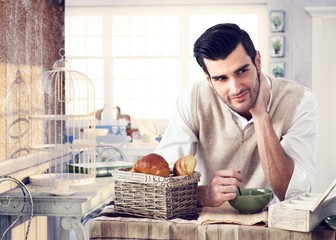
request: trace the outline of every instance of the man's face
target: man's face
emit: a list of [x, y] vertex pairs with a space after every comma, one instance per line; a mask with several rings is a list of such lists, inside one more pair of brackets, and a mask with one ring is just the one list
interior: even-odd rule
[[250, 117], [249, 109], [253, 106], [257, 98], [259, 90], [259, 84], [258, 73], [256, 67], [260, 68], [260, 56], [258, 52], [255, 62], [255, 66], [250, 57], [246, 52], [240, 43], [237, 47], [226, 59], [214, 61], [206, 59], [204, 61], [209, 73], [207, 76], [209, 83], [216, 91], [227, 106], [241, 115], [246, 117]]

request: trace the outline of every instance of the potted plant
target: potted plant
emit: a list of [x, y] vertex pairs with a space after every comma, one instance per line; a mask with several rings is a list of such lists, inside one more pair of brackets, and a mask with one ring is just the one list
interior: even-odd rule
[[274, 29], [278, 29], [278, 27], [282, 25], [282, 20], [281, 16], [277, 15], [272, 18], [272, 23], [274, 27]]
[[274, 77], [284, 77], [284, 69], [278, 66], [277, 66], [272, 69], [272, 73]]
[[282, 45], [280, 39], [275, 39], [277, 40], [272, 41], [272, 46], [275, 54], [279, 54], [279, 52], [281, 49]]

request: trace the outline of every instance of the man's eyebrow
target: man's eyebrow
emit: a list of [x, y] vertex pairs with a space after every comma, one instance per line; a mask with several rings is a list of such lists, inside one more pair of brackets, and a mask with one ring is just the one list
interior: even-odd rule
[[[235, 74], [242, 70], [243, 70], [250, 66], [251, 65], [247, 63], [247, 64], [244, 65], [240, 67], [236, 70], [234, 72]], [[224, 74], [222, 75], [212, 76], [211, 78], [213, 79], [226, 78], [228, 77]]]
[[228, 77], [224, 74], [223, 75], [213, 76], [210, 78], [215, 79], [223, 78], [223, 79]]

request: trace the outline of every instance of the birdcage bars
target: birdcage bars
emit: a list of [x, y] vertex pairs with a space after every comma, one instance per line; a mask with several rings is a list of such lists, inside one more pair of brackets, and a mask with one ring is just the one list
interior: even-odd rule
[[[87, 134], [87, 129], [95, 129], [95, 93], [93, 83], [85, 74], [71, 69], [68, 61], [60, 54], [61, 58], [54, 63], [52, 70], [45, 72], [35, 81], [32, 90], [32, 97], [33, 101], [30, 119], [31, 123], [32, 136], [31, 143], [31, 150], [35, 152], [41, 160], [39, 162], [39, 166], [43, 173], [30, 177], [32, 182], [38, 184], [44, 184], [52, 185], [57, 180], [65, 180], [70, 181], [72, 185], [90, 183], [94, 182], [95, 176], [95, 147], [96, 143], [94, 134]], [[86, 166], [85, 171], [79, 166]]]
[[8, 113], [7, 130], [8, 131], [7, 138], [7, 148], [6, 159], [13, 158], [23, 156], [29, 154], [29, 119], [28, 121], [29, 109], [28, 105], [29, 103], [29, 90], [26, 83], [22, 78], [22, 74], [20, 68], [16, 71], [16, 78], [12, 83], [10, 87], [9, 95], [7, 96], [8, 102], [8, 108], [7, 115]]

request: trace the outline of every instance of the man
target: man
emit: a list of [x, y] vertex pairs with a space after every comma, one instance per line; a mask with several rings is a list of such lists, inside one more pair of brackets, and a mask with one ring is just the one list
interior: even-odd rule
[[260, 52], [256, 51], [249, 35], [235, 24], [219, 24], [210, 28], [201, 35], [194, 45], [194, 55], [198, 63], [204, 71], [207, 81], [196, 82], [186, 93], [180, 95], [175, 112], [156, 151], [164, 157], [171, 164], [181, 156], [191, 154], [196, 156], [198, 160], [197, 170], [201, 172], [201, 183], [199, 187], [198, 200], [199, 206], [218, 206], [236, 197], [237, 187], [256, 187], [271, 188], [275, 195], [275, 201], [283, 200], [303, 192], [310, 192], [313, 183], [316, 124], [316, 101], [309, 90], [291, 81], [283, 79], [272, 79], [262, 73]]

